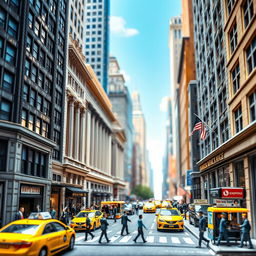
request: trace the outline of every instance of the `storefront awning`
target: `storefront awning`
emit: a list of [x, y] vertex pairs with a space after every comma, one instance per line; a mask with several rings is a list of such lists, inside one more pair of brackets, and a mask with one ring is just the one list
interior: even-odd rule
[[67, 193], [72, 195], [73, 196], [84, 196], [89, 192], [76, 187], [66, 187], [66, 191]]

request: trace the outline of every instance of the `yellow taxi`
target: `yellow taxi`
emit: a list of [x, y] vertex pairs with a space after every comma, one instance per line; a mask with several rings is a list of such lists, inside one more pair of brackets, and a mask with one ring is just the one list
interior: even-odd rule
[[146, 213], [155, 213], [156, 211], [156, 205], [155, 204], [151, 202], [148, 202], [144, 204], [143, 208], [143, 212]]
[[157, 200], [153, 203], [155, 203], [156, 208], [161, 208], [162, 206], [162, 202], [159, 200]]
[[72, 250], [74, 248], [75, 240], [75, 231], [61, 222], [55, 219], [51, 219], [50, 213], [44, 212], [42, 213], [35, 213], [31, 215], [28, 219], [19, 220], [12, 222], [0, 229], [0, 256], [11, 256], [15, 255], [22, 256], [49, 256], [54, 255], [66, 249]]
[[184, 222], [183, 218], [177, 208], [163, 208], [161, 209], [160, 209], [159, 213], [156, 214], [157, 218], [156, 222], [157, 224], [157, 229], [158, 231], [163, 230], [177, 230], [184, 231]]
[[163, 201], [161, 205], [161, 208], [167, 208], [172, 207], [170, 201], [166, 201], [168, 200], [164, 201]]
[[80, 211], [71, 221], [70, 227], [77, 231], [80, 230], [85, 230], [86, 226], [86, 216], [87, 214], [90, 219], [91, 223], [91, 229], [94, 230], [97, 228], [99, 228], [101, 225], [100, 221], [103, 216], [103, 214], [101, 211], [97, 210], [82, 210], [84, 211]]

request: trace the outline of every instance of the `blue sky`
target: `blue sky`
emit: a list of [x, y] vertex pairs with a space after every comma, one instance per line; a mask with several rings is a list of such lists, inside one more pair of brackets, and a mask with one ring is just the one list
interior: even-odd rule
[[155, 174], [155, 196], [160, 199], [161, 189], [162, 158], [164, 153], [165, 137], [166, 112], [162, 111], [165, 109], [165, 97], [169, 95], [170, 91], [169, 72], [169, 53], [168, 44], [169, 22], [170, 18], [181, 14], [181, 0], [110, 0], [111, 4], [111, 22], [110, 53], [118, 59], [121, 68], [126, 76], [127, 84], [131, 92], [135, 90], [141, 94], [142, 107], [145, 115], [147, 127], [147, 142], [150, 153], [150, 158]]

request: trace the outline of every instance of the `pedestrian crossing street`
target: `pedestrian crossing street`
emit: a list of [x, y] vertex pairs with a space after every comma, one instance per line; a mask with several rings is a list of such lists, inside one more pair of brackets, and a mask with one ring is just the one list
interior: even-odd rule
[[[150, 231], [148, 234], [144, 234], [147, 241], [146, 245], [154, 244], [161, 245], [166, 245], [193, 246], [197, 245], [197, 241], [193, 240], [186, 232], [178, 234], [176, 233], [158, 234], [160, 233], [150, 234]], [[113, 231], [108, 231], [108, 238], [109, 238], [111, 242], [109, 243], [119, 245], [131, 244], [134, 244], [133, 240], [137, 234], [137, 231], [135, 231], [129, 234], [130, 235], [122, 236], [120, 235], [120, 231], [116, 233], [111, 232]], [[76, 239], [76, 244], [83, 245], [85, 245], [98, 244], [98, 243], [100, 236], [100, 232], [96, 234], [95, 235], [95, 236], [92, 240], [90, 236], [89, 236], [87, 241], [84, 241], [84, 233], [78, 233]], [[141, 237], [137, 240], [137, 244], [142, 242]], [[103, 238], [102, 242], [105, 242], [105, 238]]]

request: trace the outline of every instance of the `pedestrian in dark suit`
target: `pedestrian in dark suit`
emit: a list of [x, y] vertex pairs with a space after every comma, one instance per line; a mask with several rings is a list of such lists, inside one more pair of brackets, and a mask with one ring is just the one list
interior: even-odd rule
[[198, 244], [197, 248], [201, 248], [201, 246], [202, 240], [206, 242], [207, 242], [207, 246], [208, 248], [209, 244], [210, 241], [204, 237], [204, 233], [206, 230], [206, 219], [203, 215], [203, 212], [201, 211], [197, 212], [199, 213], [199, 246]]
[[136, 214], [137, 215], [139, 215], [139, 202], [137, 201], [135, 206]]
[[128, 228], [128, 222], [132, 222], [131, 221], [128, 217], [126, 212], [123, 213], [125, 214], [121, 217], [121, 221], [122, 227], [121, 233], [122, 237], [125, 229], [128, 236], [129, 233]]
[[107, 229], [109, 224], [108, 223], [106, 217], [107, 219], [107, 214], [105, 213], [103, 218], [100, 220], [101, 224], [101, 232], [102, 230], [101, 235], [99, 241], [100, 244], [103, 236], [104, 235], [107, 241], [108, 244], [110, 241], [107, 236]]
[[243, 222], [243, 223], [244, 224], [240, 225], [241, 231], [241, 243], [239, 247], [242, 248], [244, 244], [244, 241], [248, 241], [249, 243], [249, 249], [253, 249], [253, 246], [251, 241], [250, 234], [251, 226], [248, 219], [247, 218], [247, 214], [242, 214]]
[[221, 245], [220, 244], [220, 242], [223, 238], [224, 239], [227, 241], [227, 245], [230, 246], [227, 227], [226, 213], [222, 213], [219, 228], [219, 236], [217, 242], [217, 246]]
[[116, 222], [117, 208], [118, 207], [114, 206], [113, 211], [113, 216], [114, 222]]
[[143, 228], [143, 226], [146, 230], [147, 229], [143, 223], [142, 218], [143, 218], [142, 214], [139, 215], [138, 226], [138, 234], [134, 240], [133, 240], [136, 244], [136, 242], [139, 237], [140, 236], [141, 236], [144, 243], [145, 243], [147, 242], [144, 237]]
[[15, 215], [15, 220], [25, 219], [24, 218], [24, 207], [20, 207], [19, 210]]
[[88, 214], [85, 215], [86, 220], [86, 224], [85, 235], [85, 241], [87, 241], [88, 235], [89, 234], [93, 240], [94, 236], [91, 232], [91, 222], [89, 216], [88, 218]]

